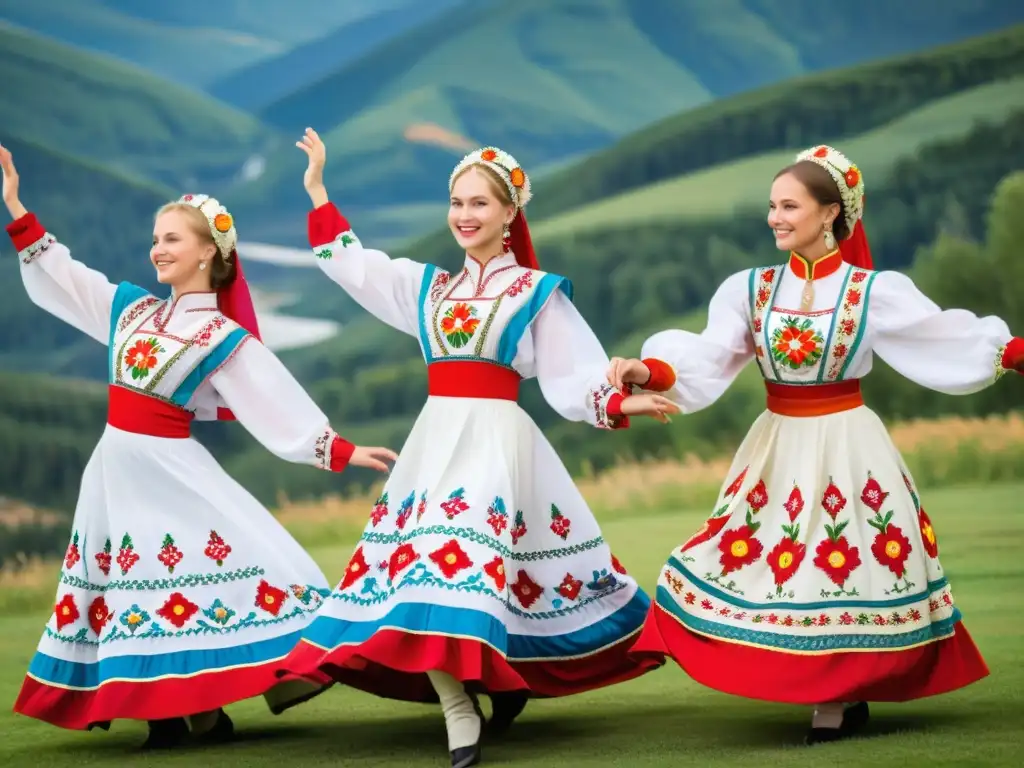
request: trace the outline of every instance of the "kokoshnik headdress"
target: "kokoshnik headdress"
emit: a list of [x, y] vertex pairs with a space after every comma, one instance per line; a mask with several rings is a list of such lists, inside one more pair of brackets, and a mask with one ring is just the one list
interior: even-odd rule
[[[238, 324], [257, 339], [261, 339], [258, 323], [249, 288], [242, 269], [242, 265], [237, 253], [237, 234], [233, 218], [226, 208], [216, 199], [207, 195], [197, 194], [185, 194], [176, 202], [194, 207], [204, 215], [209, 226], [211, 235], [223, 258], [235, 264], [235, 278], [218, 290], [218, 306], [221, 313]], [[234, 420], [234, 414], [227, 408], [218, 408], [217, 419], [222, 420]]]
[[807, 161], [815, 163], [827, 171], [837, 186], [843, 204], [845, 223], [850, 234], [847, 239], [839, 244], [842, 257], [846, 262], [858, 268], [873, 269], [873, 264], [870, 251], [862, 222], [864, 211], [865, 188], [862, 175], [858, 167], [839, 151], [827, 145], [819, 145], [799, 153], [795, 158], [796, 162]]
[[451, 193], [456, 178], [469, 167], [476, 165], [487, 167], [497, 175], [505, 185], [516, 211], [509, 227], [509, 246], [516, 258], [518, 264], [529, 269], [539, 269], [525, 216], [524, 209], [532, 196], [530, 179], [514, 157], [500, 149], [493, 147], [484, 147], [468, 154], [456, 165], [449, 179], [449, 193]]

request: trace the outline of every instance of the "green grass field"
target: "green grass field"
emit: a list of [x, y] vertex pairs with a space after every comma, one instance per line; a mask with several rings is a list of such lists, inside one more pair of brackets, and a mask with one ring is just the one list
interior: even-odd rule
[[[531, 226], [534, 241], [551, 239], [586, 230], [627, 227], [664, 221], [672, 222], [721, 219], [738, 213], [765, 208], [771, 179], [776, 172], [790, 162], [800, 148], [765, 153], [686, 174], [584, 205]], [[876, 129], [851, 137], [836, 137], [828, 142], [844, 151], [861, 169], [870, 184], [879, 184], [885, 180], [897, 160], [911, 156], [923, 145], [964, 136], [980, 121], [1001, 122], [1024, 107], [1024, 76], [976, 87], [955, 95], [936, 100]]]
[[[968, 626], [991, 667], [992, 676], [967, 689], [935, 699], [896, 705], [875, 705], [866, 738], [816, 748], [812, 755], [800, 744], [810, 716], [806, 708], [741, 700], [698, 687], [673, 664], [627, 684], [564, 699], [532, 702], [511, 733], [503, 739], [485, 743], [484, 764], [512, 766], [697, 766], [720, 768], [727, 766], [804, 766], [810, 760], [841, 765], [1019, 766], [1021, 742], [1020, 708], [1024, 701], [1024, 671], [1019, 662], [1020, 637], [1024, 631], [1024, 579], [1018, 554], [1024, 541], [1024, 518], [1018, 513], [1024, 483], [990, 487], [962, 487], [926, 494], [924, 500], [938, 532], [942, 557]], [[66, 767], [71, 758], [80, 766], [188, 766], [199, 760], [218, 766], [362, 766], [415, 768], [448, 765], [443, 719], [438, 707], [390, 702], [340, 687], [276, 719], [256, 700], [232, 706], [238, 741], [229, 747], [161, 756], [137, 753], [145, 731], [143, 724], [118, 722], [109, 733], [70, 733], [6, 712], [0, 714], [0, 766]], [[649, 590], [667, 553], [697, 528], [705, 510], [656, 510], [611, 516], [604, 530], [622, 561]], [[0, 625], [0, 699], [13, 703], [46, 616], [45, 609], [32, 616], [2, 618]], [[350, 542], [313, 551], [331, 578], [338, 577], [350, 553]]]

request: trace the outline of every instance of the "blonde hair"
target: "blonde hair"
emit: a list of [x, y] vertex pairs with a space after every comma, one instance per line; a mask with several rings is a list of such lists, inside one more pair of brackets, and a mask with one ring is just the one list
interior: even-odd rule
[[216, 242], [211, 231], [209, 221], [203, 212], [194, 206], [186, 203], [178, 202], [171, 202], [162, 206], [157, 212], [155, 218], [170, 212], [179, 212], [183, 214], [195, 235], [205, 244], [215, 245], [215, 254], [210, 264], [210, 276], [211, 288], [216, 291], [230, 284], [234, 280], [236, 272], [234, 260], [230, 254], [224, 254]]
[[467, 172], [474, 169], [480, 172], [487, 181], [498, 199], [504, 205], [514, 205], [513, 201], [506, 185], [496, 171], [482, 163], [471, 163], [458, 171], [452, 178], [451, 183], [452, 189], [456, 181]]

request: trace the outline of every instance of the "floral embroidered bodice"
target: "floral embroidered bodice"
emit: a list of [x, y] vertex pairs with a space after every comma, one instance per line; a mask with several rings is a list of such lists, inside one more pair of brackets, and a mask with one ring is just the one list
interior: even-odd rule
[[227, 360], [246, 335], [246, 331], [220, 313], [215, 293], [186, 294], [174, 299], [161, 300], [134, 286], [122, 284], [115, 297], [112, 315], [109, 364], [109, 383], [185, 407], [200, 385]]
[[424, 272], [419, 311], [420, 338], [427, 363], [453, 359], [489, 361], [509, 367], [516, 355], [520, 339], [555, 290], [560, 289], [571, 297], [571, 284], [562, 277], [518, 266], [512, 254], [506, 254], [482, 265], [468, 256], [463, 271], [453, 274], [435, 267], [428, 267]]
[[865, 312], [872, 283], [877, 273], [843, 264], [835, 273], [822, 280], [814, 280], [820, 291], [817, 306], [806, 310], [794, 308], [797, 304], [792, 298], [797, 291], [787, 290], [785, 299], [780, 301], [780, 286], [804, 283], [788, 265], [751, 269], [749, 287], [751, 327], [756, 359], [763, 376], [768, 381], [799, 385], [824, 384], [843, 380], [865, 332]]

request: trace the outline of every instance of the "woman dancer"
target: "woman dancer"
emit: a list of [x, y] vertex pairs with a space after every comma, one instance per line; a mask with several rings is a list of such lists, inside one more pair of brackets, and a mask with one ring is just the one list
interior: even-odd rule
[[0, 147], [4, 201], [14, 221], [7, 229], [19, 254], [23, 281], [32, 302], [109, 347], [109, 423], [85, 469], [55, 605], [15, 705], [15, 711], [68, 729], [107, 728], [114, 718], [149, 720], [148, 748], [175, 746], [191, 734], [197, 741], [223, 741], [234, 731], [223, 705], [262, 694], [275, 712], [313, 696], [322, 686], [280, 684], [272, 670], [292, 648], [330, 587], [318, 566], [261, 505], [223, 471], [203, 446], [188, 437], [191, 419], [237, 419], [268, 449], [287, 460], [339, 472], [349, 463], [384, 471], [395, 454], [385, 449], [355, 447], [333, 432], [326, 418], [277, 359], [259, 341], [255, 315], [235, 250], [236, 232], [230, 214], [212, 197], [188, 194], [157, 213], [151, 257], [159, 282], [171, 286], [172, 298], [162, 301], [130, 283], [111, 284], [103, 275], [79, 263], [19, 202], [18, 177], [10, 151]]
[[607, 429], [627, 427], [629, 415], [648, 414], [663, 420], [677, 409], [656, 393], [624, 398], [603, 380], [608, 360], [598, 340], [571, 304], [571, 283], [538, 269], [523, 211], [530, 195], [529, 179], [512, 157], [493, 147], [467, 154], [450, 177], [449, 227], [466, 254], [464, 268], [454, 273], [363, 247], [346, 220], [328, 199], [322, 178], [326, 150], [314, 130], [297, 143], [310, 158], [304, 181], [314, 207], [309, 219], [309, 239], [323, 271], [375, 317], [419, 339], [428, 368], [429, 395], [341, 580], [283, 667], [288, 673], [315, 677], [319, 673], [382, 696], [415, 701], [440, 701], [445, 715], [453, 767], [478, 763], [482, 716], [466, 689], [491, 693], [495, 708], [490, 726], [504, 729], [521, 710], [528, 696], [563, 696], [634, 678], [663, 662], [629, 662], [625, 656], [650, 602], [612, 554], [589, 508], [544, 436], [516, 402], [521, 379], [536, 376], [547, 401], [562, 417]]
[[787, 264], [743, 271], [725, 281], [711, 301], [707, 328], [700, 336], [673, 329], [656, 334], [643, 345], [643, 354], [668, 361], [676, 371], [652, 387], [642, 362], [614, 360], [608, 378], [617, 386], [633, 383], [664, 391], [688, 413], [713, 404], [750, 360], [755, 358], [767, 385], [767, 407], [743, 441], [712, 513], [699, 532], [672, 553], [660, 577], [654, 606], [634, 650], [639, 658], [672, 656], [696, 681], [723, 692], [772, 701], [815, 705], [808, 743], [834, 740], [852, 734], [868, 719], [867, 701], [904, 701], [955, 690], [986, 676], [988, 669], [963, 624], [940, 561], [935, 532], [911, 475], [879, 418], [862, 403], [859, 380], [870, 371], [874, 353], [912, 381], [944, 393], [966, 395], [991, 385], [1006, 372], [1024, 367], [1024, 344], [996, 317], [979, 318], [964, 310], [942, 311], [899, 272], [874, 272], [861, 220], [865, 190], [859, 169], [833, 147], [817, 146], [802, 153], [773, 180], [768, 220], [780, 249], [791, 252]]

